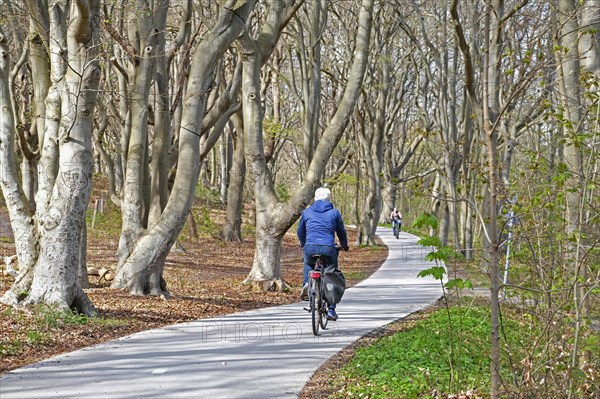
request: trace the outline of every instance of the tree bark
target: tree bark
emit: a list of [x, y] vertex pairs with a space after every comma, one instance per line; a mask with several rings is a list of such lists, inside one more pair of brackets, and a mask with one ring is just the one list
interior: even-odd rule
[[[487, 152], [487, 157], [489, 196], [489, 221], [486, 227], [489, 240], [490, 269], [491, 285], [491, 363], [490, 367], [491, 379], [491, 388], [490, 395], [492, 399], [500, 398], [500, 385], [501, 381], [500, 374], [500, 319], [499, 296], [500, 283], [499, 272], [499, 252], [497, 223], [498, 195], [497, 190], [498, 186], [497, 145], [496, 132], [494, 128], [497, 116], [495, 104], [497, 86], [494, 82], [497, 77], [496, 65], [498, 50], [497, 42], [492, 40], [490, 33], [495, 29], [492, 17], [492, 0], [487, 0], [486, 5], [484, 30], [485, 34], [485, 45], [484, 52], [482, 104], [483, 131], [486, 139], [485, 144]], [[503, 14], [499, 11], [501, 1], [493, 1], [496, 16]]]
[[163, 0], [159, 2], [158, 10], [163, 10], [158, 13], [156, 23], [157, 34], [155, 46], [156, 61], [154, 77], [154, 102], [155, 106], [153, 138], [152, 142], [150, 168], [150, 198], [148, 218], [148, 225], [152, 225], [160, 216], [168, 199], [168, 188], [169, 156], [171, 125], [171, 119], [169, 89], [169, 60], [166, 51], [166, 38], [165, 32], [167, 11], [169, 6], [169, 0]]
[[[318, 185], [326, 165], [342, 134], [356, 103], [366, 67], [369, 47], [373, 8], [373, 0], [363, 0], [358, 19], [358, 27], [353, 63], [346, 88], [336, 112], [318, 144], [311, 162], [304, 177], [288, 201], [282, 202], [277, 201], [272, 178], [266, 164], [263, 145], [262, 120], [263, 116], [260, 95], [260, 67], [276, 43], [281, 28], [280, 23], [286, 21], [280, 2], [272, 3], [263, 31], [255, 42], [247, 34], [242, 36], [239, 43], [242, 50], [243, 68], [243, 79], [242, 88], [246, 154], [249, 164], [254, 186], [256, 205], [256, 245], [255, 256], [252, 268], [244, 283], [253, 284], [263, 280], [264, 286], [284, 286], [280, 271], [280, 259], [275, 256], [281, 252], [281, 238], [299, 216], [308, 203]], [[268, 252], [269, 256], [261, 256], [263, 250]], [[291, 7], [291, 13], [296, 11]]]
[[[148, 117], [150, 89], [154, 77], [155, 59], [160, 55], [156, 53], [157, 35], [164, 27], [155, 26], [152, 16], [152, 10], [147, 2], [141, 1], [136, 4], [136, 10], [130, 12], [128, 24], [130, 40], [129, 44], [131, 48], [129, 61], [131, 68], [129, 75], [130, 80], [127, 122], [125, 128], [128, 132], [129, 139], [127, 144], [124, 192], [121, 207], [122, 224], [118, 252], [117, 272], [129, 255], [138, 237], [147, 226], [147, 217], [150, 205], [145, 195], [145, 191], [148, 187], [146, 180], [149, 174], [148, 167], [149, 152], [148, 145]], [[137, 12], [140, 11], [142, 15], [141, 19]], [[166, 10], [159, 10], [160, 15]], [[156, 158], [161, 157], [157, 152]]]
[[364, 206], [364, 216], [362, 221], [364, 228], [365, 235], [362, 239], [361, 245], [375, 245], [375, 240], [377, 225], [383, 208], [382, 191], [382, 172], [384, 168], [384, 141], [389, 101], [389, 92], [391, 84], [391, 75], [390, 60], [387, 45], [388, 37], [381, 38], [382, 34], [380, 30], [375, 37], [375, 47], [381, 49], [381, 56], [376, 59], [375, 73], [373, 79], [378, 88], [374, 106], [369, 104], [370, 98], [365, 98], [366, 107], [369, 111], [368, 127], [362, 131], [372, 136], [367, 139], [360, 140], [363, 145], [364, 156], [366, 160], [365, 167], [368, 171], [368, 191]]
[[117, 271], [112, 288], [127, 288], [131, 294], [138, 295], [150, 294], [168, 296], [166, 283], [162, 277], [165, 259], [184, 225], [194, 199], [195, 189], [199, 174], [200, 156], [200, 142], [202, 127], [202, 122], [210, 80], [216, 64], [240, 33], [244, 23], [253, 7], [254, 2], [247, 2], [234, 10], [225, 10], [212, 30], [194, 52], [185, 97], [183, 101], [183, 111], [179, 136], [178, 159], [178, 166], [169, 200], [159, 220], [146, 231], [141, 234]]
[[[559, 72], [561, 101], [565, 111], [560, 142], [564, 142], [563, 153], [563, 163], [569, 174], [563, 188], [566, 199], [566, 208], [565, 217], [567, 222], [566, 235], [570, 239], [566, 261], [571, 271], [570, 277], [573, 282], [573, 302], [575, 314], [575, 328], [578, 333], [581, 325], [589, 313], [585, 290], [580, 281], [587, 281], [587, 272], [586, 263], [581, 258], [583, 251], [582, 233], [584, 229], [583, 213], [585, 189], [586, 185], [584, 178], [583, 159], [579, 143], [583, 120], [583, 96], [580, 79], [581, 75], [580, 55], [578, 50], [580, 30], [577, 18], [578, 2], [574, 0], [560, 0], [558, 3], [559, 41], [565, 53], [560, 55], [560, 67]], [[579, 340], [576, 335], [573, 350], [571, 368], [576, 369], [578, 365]], [[590, 68], [594, 67], [593, 51], [591, 51], [592, 58], [583, 57], [585, 65]], [[569, 381], [569, 399], [574, 395], [573, 377]]]
[[4, 198], [11, 222], [12, 231], [15, 238], [17, 256], [19, 261], [19, 273], [14, 284], [0, 300], [4, 303], [14, 305], [23, 299], [23, 293], [28, 291], [33, 277], [33, 269], [38, 257], [38, 238], [35, 233], [35, 228], [33, 220], [33, 210], [29, 207], [29, 203], [18, 182], [18, 176], [17, 161], [15, 157], [15, 122], [13, 118], [12, 100], [9, 95], [10, 54], [8, 45], [8, 41], [0, 27], [0, 110], [3, 116], [0, 120], [0, 181]]
[[325, 0], [318, 0], [308, 4], [312, 7], [310, 27], [307, 37], [308, 45], [304, 44], [304, 35], [299, 35], [299, 40], [302, 50], [302, 61], [300, 64], [302, 71], [303, 78], [302, 93], [303, 116], [304, 120], [303, 127], [303, 139], [305, 168], [307, 168], [311, 161], [318, 142], [320, 108], [321, 102], [321, 35], [326, 23], [327, 15], [327, 5]]
[[242, 117], [238, 114], [233, 116], [235, 136], [233, 142], [234, 148], [233, 163], [230, 172], [230, 179], [227, 194], [227, 201], [226, 220], [223, 229], [223, 237], [226, 242], [242, 242], [241, 230], [242, 218], [243, 194], [246, 171], [246, 166], [244, 150], [243, 126]]
[[[52, 52], [51, 75], [55, 84], [50, 91], [47, 109], [48, 127], [40, 171], [41, 187], [36, 198], [41, 200], [36, 212], [39, 229], [39, 242], [31, 228], [28, 244], [36, 249], [24, 255], [20, 263], [27, 266], [29, 260], [37, 256], [30, 285], [28, 279], [19, 279], [2, 300], [14, 305], [18, 303], [33, 304], [42, 302], [52, 304], [64, 309], [74, 308], [85, 314], [95, 314], [95, 309], [81, 288], [79, 274], [83, 232], [83, 228], [90, 191], [93, 162], [91, 153], [92, 133], [92, 120], [100, 74], [98, 54], [98, 35], [96, 22], [99, 18], [99, 3], [94, 1], [81, 1], [70, 4], [69, 10], [64, 4], [54, 4], [50, 9], [50, 45]], [[20, 293], [27, 292], [27, 298]], [[19, 293], [14, 290], [23, 288]]]
[[[578, 48], [580, 56], [580, 62], [583, 69], [597, 78], [600, 74], [600, 0], [583, 0], [580, 12], [580, 25], [583, 29], [580, 33], [581, 35], [578, 41]], [[597, 83], [593, 85], [597, 87]]]

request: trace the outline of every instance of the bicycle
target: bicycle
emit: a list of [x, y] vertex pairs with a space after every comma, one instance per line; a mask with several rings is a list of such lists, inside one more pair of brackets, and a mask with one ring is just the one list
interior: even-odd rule
[[311, 257], [315, 260], [314, 269], [309, 272], [308, 292], [309, 294], [309, 308], [303, 308], [311, 314], [313, 335], [317, 336], [319, 332], [319, 326], [324, 330], [327, 329], [328, 320], [326, 316], [328, 308], [328, 304], [325, 300], [323, 293], [323, 289], [322, 274], [324, 269], [322, 255], [316, 254]]
[[392, 222], [393, 234], [396, 239], [398, 240], [401, 227], [401, 222], [398, 220], [393, 220]]

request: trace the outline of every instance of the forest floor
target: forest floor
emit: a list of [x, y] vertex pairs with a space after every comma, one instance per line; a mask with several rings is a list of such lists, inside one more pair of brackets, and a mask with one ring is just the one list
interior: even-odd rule
[[[292, 230], [285, 237], [281, 265], [284, 278], [291, 288], [288, 292], [258, 292], [249, 290], [242, 282], [249, 272], [254, 254], [254, 242], [248, 239], [242, 243], [225, 243], [217, 238], [207, 237], [192, 239], [183, 235], [179, 246], [168, 256], [165, 267], [165, 278], [172, 297], [166, 301], [155, 297], [132, 297], [124, 291], [109, 288], [108, 283], [90, 275], [91, 288], [85, 290], [98, 310], [99, 318], [88, 318], [78, 315], [65, 317], [44, 309], [26, 309], [17, 311], [0, 303], [0, 374], [53, 356], [153, 328], [253, 309], [297, 302], [302, 279], [302, 254]], [[387, 256], [387, 248], [381, 245], [371, 247], [351, 247], [349, 252], [340, 254], [340, 266], [346, 275], [349, 285], [353, 285], [369, 276], [380, 267]], [[105, 229], [100, 233], [89, 229], [88, 234], [88, 268], [114, 267], [116, 256], [117, 237]], [[7, 256], [14, 254], [14, 245], [6, 229], [0, 227], [0, 255]], [[0, 295], [10, 287], [13, 281], [11, 276], [0, 276]], [[355, 232], [348, 228], [350, 243], [354, 242]], [[0, 213], [0, 220], [7, 216]]]

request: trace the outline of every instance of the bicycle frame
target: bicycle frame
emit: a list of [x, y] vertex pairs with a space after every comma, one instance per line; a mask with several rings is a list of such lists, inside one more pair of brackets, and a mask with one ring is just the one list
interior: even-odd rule
[[309, 285], [308, 289], [309, 297], [309, 308], [304, 308], [311, 314], [313, 335], [318, 335], [319, 331], [319, 327], [326, 329], [328, 322], [326, 315], [327, 311], [327, 304], [324, 298], [323, 293], [322, 277], [323, 269], [323, 263], [320, 255], [316, 257], [314, 269], [309, 272]]

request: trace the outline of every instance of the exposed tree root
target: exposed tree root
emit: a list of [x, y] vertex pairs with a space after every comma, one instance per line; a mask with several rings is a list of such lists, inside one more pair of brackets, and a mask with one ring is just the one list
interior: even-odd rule
[[289, 290], [290, 288], [289, 284], [282, 279], [258, 280], [249, 280], [248, 278], [243, 281], [244, 285], [248, 286], [251, 290], [269, 292], [284, 292]]

